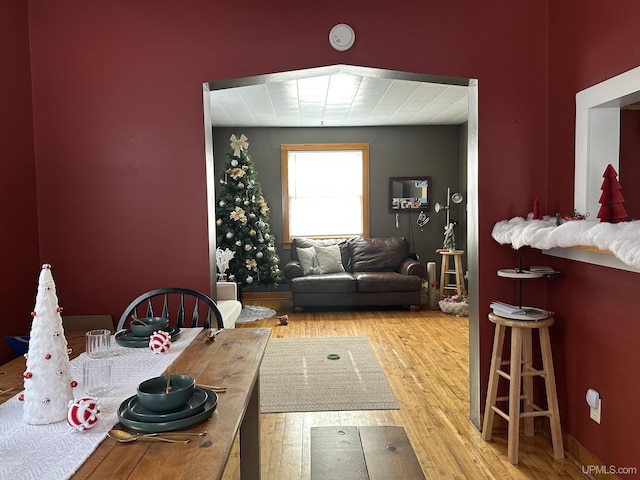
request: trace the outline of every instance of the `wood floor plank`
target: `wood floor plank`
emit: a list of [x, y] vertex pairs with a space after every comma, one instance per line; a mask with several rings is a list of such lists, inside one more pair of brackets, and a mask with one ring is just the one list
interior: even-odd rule
[[[270, 304], [267, 298], [251, 303], [274, 308], [278, 315], [289, 314], [289, 325], [280, 325], [277, 318], [238, 325], [238, 329], [272, 327], [272, 338], [320, 337], [325, 336], [367, 336], [400, 406], [400, 410], [261, 414], [262, 480], [310, 480], [310, 430], [317, 426], [377, 426], [396, 425], [404, 428], [426, 478], [433, 479], [493, 479], [516, 480], [547, 478], [579, 479], [586, 478], [568, 459], [554, 460], [550, 439], [542, 434], [520, 438], [519, 465], [511, 465], [507, 459], [506, 432], [495, 430], [490, 442], [483, 441], [480, 433], [469, 421], [468, 318], [451, 316], [438, 311], [424, 310], [413, 312], [406, 310], [311, 311], [291, 312], [281, 301]], [[227, 480], [238, 480], [237, 455], [232, 454], [223, 478]]]

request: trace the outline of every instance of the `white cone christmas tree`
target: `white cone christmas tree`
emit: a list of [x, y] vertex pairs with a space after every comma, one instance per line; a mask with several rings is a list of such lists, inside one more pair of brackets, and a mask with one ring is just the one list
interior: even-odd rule
[[72, 388], [77, 384], [70, 378], [68, 347], [64, 332], [55, 286], [50, 265], [46, 264], [41, 269], [30, 335], [29, 348], [27, 355], [26, 370], [24, 374], [23, 421], [28, 424], [47, 424], [65, 420], [67, 416], [69, 402], [73, 400]]

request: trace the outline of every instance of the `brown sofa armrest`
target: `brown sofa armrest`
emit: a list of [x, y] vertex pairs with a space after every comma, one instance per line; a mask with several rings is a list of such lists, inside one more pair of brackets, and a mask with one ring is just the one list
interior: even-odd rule
[[422, 278], [426, 277], [425, 276], [425, 271], [423, 265], [418, 261], [411, 258], [406, 258], [401, 264], [398, 273], [405, 275], [416, 275]]
[[296, 261], [290, 261], [285, 265], [284, 269], [284, 273], [287, 279], [291, 280], [291, 279], [303, 276], [303, 270], [300, 263]]

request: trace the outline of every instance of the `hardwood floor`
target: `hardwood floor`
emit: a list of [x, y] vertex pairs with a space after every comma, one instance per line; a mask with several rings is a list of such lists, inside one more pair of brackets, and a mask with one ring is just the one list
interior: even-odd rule
[[[271, 327], [272, 337], [367, 336], [400, 405], [400, 410], [261, 414], [261, 460], [263, 480], [294, 480], [309, 479], [310, 465], [310, 428], [314, 426], [331, 426], [399, 425], [405, 429], [426, 477], [436, 479], [494, 479], [587, 478], [568, 459], [555, 461], [549, 437], [541, 434], [531, 437], [522, 436], [520, 442], [519, 463], [516, 467], [508, 462], [506, 433], [494, 432], [492, 442], [485, 442], [469, 420], [468, 341], [468, 318], [451, 316], [437, 311], [424, 310], [417, 312], [400, 310], [378, 311], [330, 311], [291, 313], [284, 302], [262, 300], [256, 301], [245, 300], [246, 304], [258, 304], [271, 307], [279, 314], [289, 314], [289, 325], [282, 326], [276, 317], [237, 326], [237, 328]], [[229, 480], [239, 479], [237, 441], [223, 478]]]

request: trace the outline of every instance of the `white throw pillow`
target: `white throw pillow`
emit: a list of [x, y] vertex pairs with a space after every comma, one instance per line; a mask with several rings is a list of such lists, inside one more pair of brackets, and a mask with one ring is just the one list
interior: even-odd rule
[[328, 246], [316, 246], [315, 251], [319, 265], [320, 273], [335, 273], [344, 272], [344, 268], [341, 261], [341, 253], [338, 245], [330, 245]]
[[321, 273], [320, 272], [317, 255], [314, 246], [306, 248], [297, 247], [297, 253], [301, 266], [303, 270], [303, 275], [308, 275], [317, 273]]

